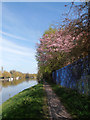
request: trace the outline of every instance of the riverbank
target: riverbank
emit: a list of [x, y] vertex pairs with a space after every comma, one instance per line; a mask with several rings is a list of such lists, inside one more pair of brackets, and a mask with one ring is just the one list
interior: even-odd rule
[[[22, 91], [33, 86], [38, 84], [37, 80], [28, 80], [22, 79], [19, 81], [11, 81], [13, 82], [9, 81], [11, 82], [6, 82], [2, 83], [2, 103], [3, 103], [10, 98]], [[0, 94], [1, 96], [1, 91]]]
[[35, 85], [35, 86], [24, 90], [8, 100], [2, 104], [2, 120], [6, 119], [9, 120], [13, 120], [11, 119], [18, 120], [16, 119], [23, 120], [27, 119], [32, 120], [48, 120], [48, 109], [46, 101], [46, 97], [45, 92], [43, 89], [43, 84], [37, 84], [39, 85]]
[[[50, 120], [50, 116], [49, 115], [50, 111], [47, 109], [51, 106], [51, 107], [54, 106], [54, 109], [61, 108], [60, 105], [56, 107], [56, 102], [54, 101], [55, 102], [55, 107], [54, 104], [49, 106], [49, 102], [51, 104], [50, 100], [53, 100], [51, 101], [55, 100], [56, 97], [52, 95], [53, 97], [48, 99], [48, 101], [46, 96], [45, 88], [43, 88], [43, 84], [39, 84], [24, 90], [8, 100], [2, 104], [2, 115], [3, 119], [2, 120], [6, 119], [7, 120], [23, 120], [27, 119], [32, 120]], [[71, 115], [73, 120], [88, 120], [90, 116], [89, 110], [88, 107], [90, 103], [89, 97], [78, 93], [75, 91], [67, 88], [61, 87], [58, 85], [54, 84], [50, 82], [48, 83], [52, 86], [51, 87], [58, 97], [62, 104]], [[61, 111], [59, 111], [55, 110], [58, 112], [61, 114]], [[48, 93], [50, 94], [52, 93], [50, 92]], [[51, 96], [49, 95], [48, 95], [49, 97]], [[48, 92], [48, 90], [46, 91]], [[48, 102], [48, 106], [47, 104]]]

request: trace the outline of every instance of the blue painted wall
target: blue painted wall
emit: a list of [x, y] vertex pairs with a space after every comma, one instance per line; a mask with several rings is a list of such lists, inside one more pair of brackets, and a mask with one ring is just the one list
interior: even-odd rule
[[52, 74], [53, 80], [56, 84], [59, 84], [64, 87], [71, 88], [77, 90], [81, 93], [88, 94], [90, 94], [90, 55], [82, 59], [80, 59], [77, 61], [62, 68], [53, 72]]

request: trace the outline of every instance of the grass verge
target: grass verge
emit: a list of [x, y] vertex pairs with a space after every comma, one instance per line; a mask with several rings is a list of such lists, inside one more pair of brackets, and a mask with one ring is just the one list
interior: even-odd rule
[[49, 82], [49, 83], [54, 91], [57, 95], [61, 101], [62, 103], [70, 114], [72, 115], [73, 119], [74, 120], [89, 120], [90, 118], [90, 113], [89, 109], [90, 101], [90, 96], [82, 95], [84, 94], [79, 94], [77, 91], [63, 87], [62, 87], [59, 85], [57, 85], [53, 83]]
[[47, 114], [44, 112], [46, 108], [46, 111], [48, 111], [47, 108], [45, 101], [46, 98], [44, 89], [43, 88], [43, 84], [39, 84], [35, 86], [27, 89], [19, 93], [2, 104], [2, 120], [6, 119], [7, 120], [19, 120], [17, 119], [22, 120], [48, 120], [48, 112]]

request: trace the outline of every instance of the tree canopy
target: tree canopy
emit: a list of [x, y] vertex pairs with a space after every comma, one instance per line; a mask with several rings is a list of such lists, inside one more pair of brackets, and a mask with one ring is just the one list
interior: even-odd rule
[[[45, 73], [52, 73], [52, 71], [59, 69], [64, 66], [69, 64], [79, 59], [80, 58], [84, 57], [90, 53], [90, 47], [89, 34], [90, 10], [90, 6], [89, 8], [90, 2], [84, 2], [78, 5], [75, 5], [72, 1], [71, 5], [70, 10], [67, 17], [63, 20], [63, 25], [59, 26], [58, 27], [57, 29], [53, 27], [54, 28], [50, 27], [49, 30], [46, 30], [42, 37], [40, 39], [39, 44], [37, 44], [37, 51], [36, 58], [38, 62], [38, 76], [44, 76]], [[71, 11], [72, 11], [73, 11], [73, 15], [77, 10], [77, 18], [73, 17], [70, 19], [69, 20], [69, 15]], [[71, 9], [72, 7], [72, 10]]]

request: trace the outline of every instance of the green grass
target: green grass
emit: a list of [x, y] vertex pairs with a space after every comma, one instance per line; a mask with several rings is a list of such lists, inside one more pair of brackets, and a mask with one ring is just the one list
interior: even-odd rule
[[70, 114], [71, 114], [74, 120], [89, 120], [90, 118], [90, 112], [88, 107], [90, 104], [90, 95], [89, 97], [85, 95], [79, 94], [77, 91], [63, 87], [62, 87], [59, 85], [54, 84], [50, 82], [49, 83], [54, 91], [60, 99], [62, 103]]
[[45, 101], [45, 93], [43, 88], [43, 84], [39, 84], [35, 86], [27, 89], [19, 93], [2, 104], [2, 120], [19, 120], [17, 119], [22, 120], [26, 120], [24, 119], [33, 120], [46, 120], [48, 119], [46, 113], [44, 111], [45, 108], [47, 112], [48, 111], [47, 108]]

